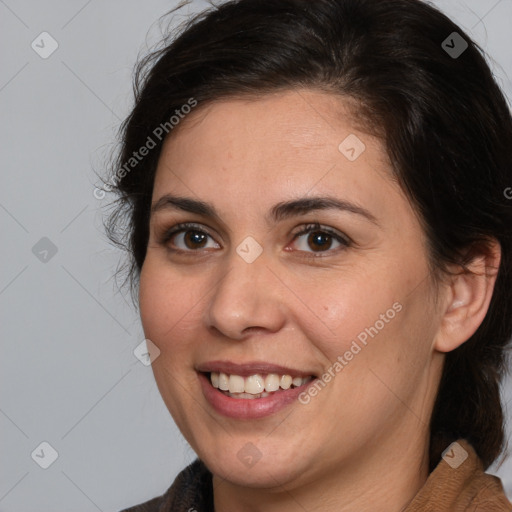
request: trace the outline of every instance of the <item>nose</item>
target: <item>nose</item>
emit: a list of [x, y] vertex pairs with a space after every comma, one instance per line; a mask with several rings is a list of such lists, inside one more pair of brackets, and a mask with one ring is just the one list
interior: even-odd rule
[[266, 260], [263, 255], [251, 263], [247, 263], [235, 251], [231, 258], [228, 270], [218, 283], [205, 312], [205, 320], [209, 330], [213, 329], [234, 340], [242, 340], [251, 332], [258, 330], [272, 332], [278, 332], [284, 325], [286, 320], [284, 299], [282, 295], [282, 285], [268, 266]]

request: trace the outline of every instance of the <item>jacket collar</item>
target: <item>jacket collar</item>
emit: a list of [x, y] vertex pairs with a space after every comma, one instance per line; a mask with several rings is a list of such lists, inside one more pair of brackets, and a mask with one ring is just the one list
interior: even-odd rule
[[492, 475], [484, 473], [482, 463], [471, 445], [466, 440], [460, 439], [450, 445], [443, 453], [442, 459], [431, 473], [423, 486], [404, 512], [478, 512], [508, 512], [512, 511], [512, 505], [506, 497], [500, 479]]

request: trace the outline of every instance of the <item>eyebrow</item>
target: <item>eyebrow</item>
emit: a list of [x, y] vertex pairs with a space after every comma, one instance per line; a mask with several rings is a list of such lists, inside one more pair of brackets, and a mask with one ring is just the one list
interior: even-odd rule
[[[303, 215], [314, 211], [327, 210], [335, 210], [347, 212], [364, 218], [379, 227], [381, 227], [375, 216], [369, 211], [361, 206], [351, 202], [328, 196], [320, 197], [305, 197], [278, 203], [271, 208], [266, 218], [269, 224], [272, 222], [276, 223], [291, 217]], [[222, 219], [212, 204], [207, 202], [186, 197], [176, 196], [170, 194], [166, 194], [159, 198], [151, 207], [151, 214], [164, 210], [178, 210], [211, 218], [222, 224]]]

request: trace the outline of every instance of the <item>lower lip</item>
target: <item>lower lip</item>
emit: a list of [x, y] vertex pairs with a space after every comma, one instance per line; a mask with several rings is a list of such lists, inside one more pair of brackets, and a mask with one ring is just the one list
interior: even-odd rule
[[198, 373], [204, 396], [213, 408], [219, 413], [225, 416], [238, 419], [255, 419], [265, 417], [275, 413], [281, 410], [293, 402], [298, 401], [298, 396], [317, 380], [315, 379], [299, 387], [275, 392], [264, 398], [247, 399], [233, 398], [226, 395], [212, 385], [208, 376], [202, 373]]

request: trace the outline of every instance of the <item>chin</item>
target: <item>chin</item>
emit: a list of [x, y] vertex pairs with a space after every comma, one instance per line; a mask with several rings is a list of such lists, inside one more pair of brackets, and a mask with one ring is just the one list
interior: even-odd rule
[[[230, 438], [223, 443], [216, 444], [216, 449], [213, 451], [209, 449], [202, 450], [199, 448], [196, 452], [203, 462], [214, 475], [233, 484], [251, 488], [270, 488], [285, 485], [299, 477], [306, 470], [298, 465], [297, 451], [290, 446], [288, 450], [280, 452], [273, 446], [266, 446], [262, 440], [246, 441], [239, 442], [234, 438]], [[233, 449], [236, 445], [241, 445], [240, 449]], [[265, 457], [265, 453], [270, 454]]]
[[275, 460], [264, 462], [261, 460], [251, 467], [244, 467], [237, 461], [230, 464], [219, 464], [218, 460], [210, 464], [206, 461], [207, 466], [214, 475], [235, 485], [251, 488], [258, 489], [278, 487], [285, 485], [296, 478], [297, 468], [284, 467], [284, 464], [276, 464]]

